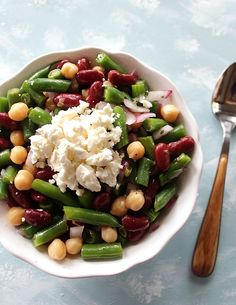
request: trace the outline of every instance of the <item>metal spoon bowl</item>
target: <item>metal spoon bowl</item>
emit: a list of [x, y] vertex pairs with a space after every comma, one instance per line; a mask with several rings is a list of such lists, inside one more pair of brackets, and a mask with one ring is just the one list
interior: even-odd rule
[[192, 262], [192, 272], [198, 276], [204, 277], [208, 276], [213, 272], [216, 260], [219, 240], [222, 209], [224, 190], [225, 180], [227, 167], [231, 133], [236, 124], [236, 63], [233, 63], [225, 70], [219, 78], [215, 87], [212, 98], [212, 111], [219, 120], [223, 130], [223, 143], [216, 173], [207, 208], [202, 223], [194, 250]]

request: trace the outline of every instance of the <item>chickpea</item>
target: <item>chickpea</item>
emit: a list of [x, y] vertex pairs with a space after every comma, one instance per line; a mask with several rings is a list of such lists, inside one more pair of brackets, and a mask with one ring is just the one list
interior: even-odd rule
[[14, 180], [14, 183], [15, 187], [19, 190], [27, 190], [31, 189], [31, 186], [34, 179], [34, 176], [29, 171], [22, 169], [24, 170], [19, 170]]
[[48, 253], [49, 257], [55, 260], [61, 261], [62, 260], [66, 257], [66, 247], [65, 243], [61, 240], [57, 238], [52, 241], [48, 247]]
[[91, 69], [96, 70], [100, 72], [104, 72], [105, 71], [103, 67], [99, 66], [95, 66]]
[[161, 116], [162, 114], [163, 119], [170, 123], [175, 122], [180, 112], [180, 111], [175, 105], [171, 104], [167, 104], [167, 105], [162, 106], [160, 110]]
[[112, 204], [110, 213], [115, 216], [121, 217], [127, 214], [128, 209], [125, 204], [126, 198], [124, 196], [120, 196], [116, 198]]
[[105, 227], [101, 227], [101, 236], [104, 241], [108, 243], [112, 243], [116, 241], [118, 237], [117, 231], [116, 228], [109, 227], [107, 226], [103, 226]]
[[20, 102], [12, 105], [8, 113], [9, 116], [12, 120], [17, 121], [21, 121], [25, 119], [27, 117], [29, 109], [27, 105], [25, 103], [21, 102]]
[[64, 77], [68, 79], [73, 79], [75, 75], [78, 71], [78, 67], [75, 64], [68, 62], [64, 64], [61, 69], [61, 72]]
[[67, 240], [65, 244], [66, 246], [67, 253], [74, 255], [78, 254], [79, 253], [80, 253], [83, 243], [82, 238], [78, 237], [73, 237], [75, 238], [71, 238]]
[[14, 146], [20, 146], [24, 145], [25, 141], [24, 139], [24, 135], [22, 131], [20, 130], [14, 130], [16, 131], [12, 131], [10, 135], [10, 140]]
[[140, 210], [143, 206], [145, 202], [145, 200], [143, 192], [140, 190], [132, 190], [128, 195], [126, 198], [125, 204], [128, 209], [130, 209], [134, 211], [136, 211]]
[[127, 152], [129, 157], [130, 158], [134, 160], [137, 160], [143, 157], [145, 153], [145, 149], [141, 142], [137, 141], [133, 141], [135, 142], [130, 143], [127, 148]]
[[21, 164], [26, 160], [27, 156], [27, 151], [25, 147], [21, 146], [15, 146], [15, 147], [11, 149], [10, 158], [13, 163], [17, 164]]
[[23, 222], [22, 218], [23, 218], [25, 210], [26, 209], [24, 209], [20, 207], [13, 207], [8, 210], [7, 218], [8, 216], [8, 221], [14, 226], [18, 226], [22, 224]]

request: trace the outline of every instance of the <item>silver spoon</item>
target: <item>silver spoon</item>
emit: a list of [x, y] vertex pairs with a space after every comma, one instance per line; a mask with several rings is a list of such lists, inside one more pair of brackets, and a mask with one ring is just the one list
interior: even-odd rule
[[213, 272], [216, 260], [219, 240], [222, 208], [225, 181], [230, 143], [231, 133], [236, 124], [236, 62], [228, 67], [220, 76], [215, 87], [212, 98], [212, 111], [219, 120], [223, 129], [223, 143], [213, 186], [211, 192], [207, 208], [202, 223], [196, 243], [192, 261], [192, 270], [195, 275], [202, 277], [207, 277]]

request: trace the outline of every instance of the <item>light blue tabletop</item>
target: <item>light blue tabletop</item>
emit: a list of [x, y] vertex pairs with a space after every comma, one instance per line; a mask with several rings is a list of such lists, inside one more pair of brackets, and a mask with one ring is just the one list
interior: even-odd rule
[[235, 134], [232, 141], [225, 195], [220, 246], [217, 265], [214, 274], [208, 279], [200, 279], [193, 276], [190, 270], [191, 257], [196, 237], [207, 202], [219, 154], [222, 134], [219, 124], [212, 114], [210, 107], [211, 94], [218, 75], [224, 68], [236, 59], [236, 0], [122, 0], [118, 1], [106, 0], [24, 0], [20, 1], [8, 0], [0, 0], [0, 81], [5, 80], [34, 57], [46, 52], [60, 49], [73, 48], [89, 45], [130, 52], [142, 60], [166, 74], [175, 82], [186, 100], [200, 127], [201, 142], [204, 156], [204, 165], [198, 198], [193, 213], [184, 227], [169, 243], [159, 255], [147, 262], [137, 266], [122, 274], [111, 277], [94, 278], [78, 280], [69, 280], [52, 277], [21, 261], [11, 255], [0, 246], [0, 303], [7, 305], [62, 305], [66, 304], [95, 305], [141, 304], [182, 305], [236, 305], [236, 170], [236, 147]]

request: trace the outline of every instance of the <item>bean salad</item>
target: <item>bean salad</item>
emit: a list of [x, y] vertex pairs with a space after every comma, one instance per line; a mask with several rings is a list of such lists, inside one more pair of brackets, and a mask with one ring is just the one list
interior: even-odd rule
[[[99, 53], [96, 58], [79, 58], [76, 62], [69, 59], [62, 59], [47, 66], [36, 72], [21, 84], [20, 88], [10, 88], [6, 95], [0, 97], [0, 200], [9, 206], [8, 219], [23, 237], [32, 240], [33, 247], [47, 246], [48, 255], [53, 259], [60, 261], [73, 255], [78, 255], [86, 260], [109, 259], [121, 258], [125, 246], [138, 242], [160, 226], [160, 218], [168, 212], [178, 197], [177, 181], [190, 162], [195, 143], [180, 120], [180, 109], [172, 101], [174, 97], [171, 90], [150, 90], [147, 82], [135, 71], [128, 71], [106, 53]], [[68, 133], [77, 128], [75, 124], [71, 125], [69, 116], [75, 112], [79, 121], [86, 112], [87, 117], [105, 112], [110, 113], [111, 127], [104, 128], [108, 136], [115, 130], [114, 141], [108, 138], [100, 152], [95, 145], [96, 159], [83, 148], [84, 158], [78, 147], [65, 160], [65, 164], [73, 164], [75, 170], [72, 174], [79, 179], [64, 185], [59, 182], [59, 170], [53, 163], [56, 145], [50, 142], [47, 147], [40, 143], [42, 147], [41, 156], [35, 161], [34, 154], [38, 151], [33, 146], [41, 132], [51, 130], [54, 122], [60, 122], [59, 117], [68, 115]], [[86, 131], [79, 131], [85, 140], [89, 137]], [[62, 141], [52, 134], [52, 141]], [[74, 141], [69, 139], [68, 145], [74, 146]], [[109, 167], [111, 178], [105, 173]], [[98, 124], [96, 132], [102, 128]], [[114, 158], [117, 162], [111, 167]], [[69, 175], [69, 171], [64, 174], [65, 178]], [[81, 175], [85, 177], [82, 182]]]

